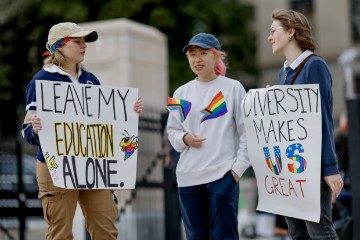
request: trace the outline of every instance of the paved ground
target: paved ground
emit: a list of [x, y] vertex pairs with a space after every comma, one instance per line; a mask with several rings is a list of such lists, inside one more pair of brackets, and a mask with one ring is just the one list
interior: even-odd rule
[[[26, 236], [25, 240], [40, 240], [45, 239], [46, 229], [45, 223], [41, 221], [37, 220], [36, 221], [32, 221], [29, 225], [25, 236]], [[274, 240], [274, 238], [266, 238], [262, 237], [256, 238], [248, 238], [242, 237], [239, 239], [244, 240]], [[85, 240], [85, 235], [81, 233], [85, 233], [81, 231], [80, 235], [79, 233], [75, 233], [74, 239], [77, 240]], [[9, 231], [14, 238], [13, 240], [19, 240], [18, 233], [18, 231], [14, 230]], [[122, 239], [119, 234], [119, 239], [122, 240], [134, 240], [129, 238], [127, 239], [124, 238]], [[8, 240], [9, 238], [2, 237], [0, 233], [0, 239]], [[85, 228], [79, 227], [75, 228], [79, 230], [84, 229]]]
[[[121, 224], [119, 224], [119, 240], [127, 240], [146, 239], [155, 240], [164, 238], [162, 234], [164, 232], [163, 225], [158, 223], [162, 221], [164, 216], [156, 214], [136, 216], [130, 213], [129, 215], [125, 214], [121, 216]], [[241, 180], [240, 187], [241, 195], [240, 193], [239, 213], [238, 217], [239, 223], [239, 231], [244, 233], [244, 229], [251, 232], [254, 228], [253, 225], [257, 223], [257, 231], [264, 233], [269, 233], [272, 229], [274, 219], [268, 218], [261, 218], [255, 214], [254, 215], [256, 194], [255, 183], [252, 179], [247, 179]], [[46, 229], [46, 225], [42, 217], [36, 218], [31, 218], [27, 223], [26, 240], [40, 240], [45, 239]], [[74, 240], [85, 240], [85, 228], [83, 218], [80, 210], [78, 209], [75, 216], [73, 229], [74, 231]], [[246, 238], [243, 236], [239, 239], [244, 240], [252, 239], [255, 240], [274, 240], [274, 238], [267, 238], [263, 237], [259, 238]], [[9, 232], [14, 236], [14, 240], [19, 240], [17, 230], [13, 230]], [[0, 240], [10, 240], [2, 236], [0, 230]], [[145, 234], [148, 238], [144, 238]], [[149, 225], [149, 218], [151, 223]]]
[[[41, 219], [32, 219], [32, 220], [28, 222], [27, 230], [25, 236], [25, 240], [40, 240], [45, 239], [46, 230], [46, 226], [43, 220]], [[82, 224], [78, 224], [78, 226], [74, 227], [74, 231], [78, 231], [74, 233], [74, 239], [77, 240], [85, 240], [85, 229]], [[14, 230], [11, 230], [10, 233], [14, 238], [15, 239], [7, 238], [5, 237], [0, 234], [0, 239], [3, 240], [19, 240], [19, 235], [18, 231]], [[246, 238], [242, 236], [240, 239], [243, 240], [274, 240], [274, 238], [267, 238], [263, 237], [255, 238]], [[122, 240], [136, 240], [132, 238], [127, 236], [126, 236], [123, 231], [122, 234], [119, 234], [119, 239]]]

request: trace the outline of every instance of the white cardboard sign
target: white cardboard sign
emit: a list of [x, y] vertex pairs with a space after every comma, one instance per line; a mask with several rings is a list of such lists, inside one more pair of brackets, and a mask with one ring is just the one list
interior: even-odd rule
[[256, 176], [259, 196], [257, 210], [273, 213], [316, 222], [320, 220], [320, 186], [322, 130], [320, 92], [318, 83], [307, 85], [275, 86], [268, 88], [250, 90], [242, 102], [242, 112], [245, 118], [245, 123], [249, 156]]
[[69, 189], [135, 189], [138, 145], [138, 114], [134, 112], [133, 107], [138, 95], [138, 89], [132, 88], [97, 85], [64, 83], [60, 82], [38, 80], [36, 84], [37, 106], [37, 115], [41, 118], [42, 129], [39, 133], [40, 142], [44, 156], [54, 184], [56, 186]]

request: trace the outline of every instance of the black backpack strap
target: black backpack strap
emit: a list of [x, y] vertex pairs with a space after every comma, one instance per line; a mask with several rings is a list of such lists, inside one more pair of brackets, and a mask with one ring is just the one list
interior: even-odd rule
[[293, 85], [297, 77], [303, 68], [308, 59], [313, 56], [317, 56], [314, 54], [310, 54], [309, 56], [304, 59], [298, 67], [295, 74], [292, 79], [290, 83], [290, 85]]

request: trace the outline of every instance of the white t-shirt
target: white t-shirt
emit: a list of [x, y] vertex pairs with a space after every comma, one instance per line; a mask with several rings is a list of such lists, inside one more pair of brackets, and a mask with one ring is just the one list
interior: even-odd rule
[[[241, 109], [241, 101], [246, 94], [245, 90], [239, 81], [227, 78], [228, 77], [219, 76], [211, 82], [201, 82], [195, 79], [180, 87], [176, 90], [173, 96], [173, 106], [168, 106], [170, 112], [167, 125], [168, 136], [171, 144], [177, 151], [181, 152], [176, 171], [178, 186], [181, 187], [198, 185], [214, 181], [223, 177], [225, 173], [232, 169], [240, 178], [244, 172], [250, 165], [247, 148], [246, 136]], [[182, 138], [187, 132], [206, 139], [202, 144], [201, 148], [195, 148], [186, 146]]]

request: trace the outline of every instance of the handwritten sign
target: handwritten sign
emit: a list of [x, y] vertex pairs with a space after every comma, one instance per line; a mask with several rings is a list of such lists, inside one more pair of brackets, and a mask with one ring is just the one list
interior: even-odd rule
[[248, 152], [256, 176], [259, 196], [257, 210], [278, 214], [311, 221], [319, 222], [320, 216], [320, 178], [322, 130], [320, 92], [318, 84], [305, 85], [277, 86], [264, 89], [254, 89], [249, 91], [242, 102], [242, 112], [245, 118]]
[[56, 186], [69, 189], [135, 189], [138, 145], [138, 115], [132, 110], [138, 95], [138, 89], [130, 88], [67, 83], [51, 81], [36, 81], [37, 107], [37, 115], [41, 118], [42, 129], [39, 133], [40, 142], [44, 156], [54, 184]]

